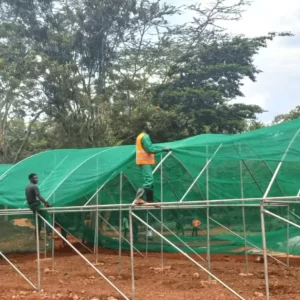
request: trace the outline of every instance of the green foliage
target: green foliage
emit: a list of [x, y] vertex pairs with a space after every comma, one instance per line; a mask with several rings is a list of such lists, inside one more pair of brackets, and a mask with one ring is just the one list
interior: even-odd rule
[[[235, 4], [228, 4], [226, 0], [217, 0], [210, 6], [194, 5], [183, 7], [162, 4], [157, 0], [74, 1], [48, 0], [43, 1], [3, 0], [0, 7], [0, 105], [1, 127], [3, 134], [3, 162], [16, 161], [27, 155], [49, 148], [92, 147], [133, 143], [139, 131], [141, 120], [151, 120], [154, 125], [153, 141], [169, 141], [207, 132], [220, 133], [238, 133], [249, 129], [249, 122], [256, 120], [256, 116], [263, 111], [259, 106], [233, 103], [234, 98], [242, 96], [241, 90], [243, 79], [248, 78], [254, 82], [259, 71], [253, 63], [253, 57], [275, 37], [289, 35], [289, 33], [272, 33], [266, 36], [251, 38], [243, 36], [231, 36], [216, 23], [220, 20], [238, 20], [247, 5], [247, 1], [239, 1]], [[186, 10], [192, 11], [195, 16], [191, 22], [182, 25], [169, 23], [170, 16], [174, 19]], [[27, 134], [34, 128], [38, 134]], [[19, 123], [25, 117], [26, 123]], [[18, 134], [10, 135], [17, 130]]]
[[273, 124], [278, 124], [283, 122], [290, 121], [296, 119], [300, 117], [300, 106], [296, 106], [296, 107], [286, 114], [281, 114], [276, 116], [273, 121]]

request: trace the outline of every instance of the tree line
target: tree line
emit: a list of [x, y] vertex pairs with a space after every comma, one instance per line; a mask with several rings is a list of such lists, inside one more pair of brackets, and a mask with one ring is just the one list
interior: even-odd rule
[[[263, 126], [257, 120], [257, 115], [264, 111], [260, 106], [231, 102], [242, 95], [241, 88], [245, 78], [255, 81], [260, 71], [253, 61], [254, 55], [276, 37], [291, 36], [291, 33], [271, 33], [253, 38], [230, 34], [219, 21], [238, 21], [249, 3], [245, 0], [230, 1], [224, 0], [215, 0], [209, 5], [196, 4], [187, 6], [168, 5], [155, 0], [2, 0], [0, 6], [0, 75], [1, 163], [16, 162], [34, 153], [48, 149], [97, 147], [133, 144], [143, 120], [151, 120], [154, 125], [153, 142], [172, 141], [203, 133], [238, 133]], [[180, 16], [189, 11], [194, 17], [183, 25], [180, 21]]]

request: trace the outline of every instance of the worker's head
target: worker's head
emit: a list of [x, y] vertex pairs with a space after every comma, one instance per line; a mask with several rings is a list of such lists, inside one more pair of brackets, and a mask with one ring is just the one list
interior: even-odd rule
[[38, 178], [36, 174], [34, 173], [30, 173], [28, 177], [31, 183], [36, 184], [38, 183]]
[[143, 130], [148, 133], [150, 133], [152, 129], [152, 126], [150, 122], [148, 121], [145, 122], [143, 128], [144, 126]]

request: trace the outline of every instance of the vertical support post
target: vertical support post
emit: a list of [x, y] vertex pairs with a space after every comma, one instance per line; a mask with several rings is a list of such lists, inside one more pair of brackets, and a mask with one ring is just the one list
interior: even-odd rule
[[130, 248], [131, 266], [132, 284], [132, 300], [135, 300], [135, 284], [134, 267], [134, 260], [133, 243], [133, 230], [132, 213], [132, 209], [130, 206], [129, 213], [129, 217], [130, 241]]
[[[8, 217], [7, 213], [4, 217], [4, 220], [7, 221], [8, 221]], [[5, 204], [4, 209], [7, 210], [8, 208], [7, 204], [6, 206]], [[300, 190], [299, 189], [299, 191], [300, 191]]]
[[98, 198], [99, 193], [97, 193], [96, 205], [97, 205], [96, 213], [95, 228], [95, 261], [97, 265], [98, 263], [98, 247], [99, 241], [98, 242], [99, 225], [99, 219], [98, 215], [99, 211], [98, 209], [99, 201], [98, 202], [99, 198]]
[[278, 165], [275, 171], [263, 197], [263, 200], [260, 201], [260, 206], [261, 224], [262, 238], [263, 248], [264, 268], [265, 278], [266, 298], [268, 300], [270, 299], [269, 290], [268, 268], [267, 252], [266, 235], [265, 227], [264, 210], [264, 200], [267, 198], [273, 184], [284, 160], [291, 146], [298, 135], [300, 131], [300, 127], [293, 137], [283, 155], [281, 160]]
[[[55, 240], [56, 239], [52, 238], [52, 244], [51, 242], [52, 246], [51, 244], [52, 248], [52, 270], [54, 270], [54, 263], [55, 247]], [[53, 219], [52, 226], [55, 227], [55, 213], [53, 213]], [[54, 236], [54, 232], [52, 229], [52, 236]]]
[[[246, 207], [242, 206], [242, 214], [243, 228], [244, 240], [245, 256], [246, 270], [246, 274], [250, 273], [249, 272], [248, 256], [247, 251], [247, 238], [246, 229], [245, 212], [245, 208]], [[244, 187], [243, 180], [243, 165], [241, 160], [240, 162], [240, 175], [241, 193], [241, 197], [243, 205], [244, 205], [244, 190], [243, 185]]]
[[[97, 191], [96, 197], [96, 204], [97, 206], [96, 210], [95, 223], [95, 237], [94, 242], [95, 248], [95, 263], [98, 264], [98, 248], [99, 240], [98, 242], [99, 225], [99, 217], [98, 215], [99, 211], [98, 207], [99, 203], [99, 193], [100, 191]], [[97, 190], [98, 190], [98, 155], [97, 157]]]
[[[119, 257], [118, 272], [120, 276], [121, 268], [122, 250], [122, 221], [123, 223], [122, 216], [122, 211], [121, 206], [120, 206], [119, 213]], [[122, 204], [122, 200], [123, 182], [123, 176], [121, 171], [120, 176], [120, 186], [119, 195], [120, 205], [121, 205]]]
[[262, 239], [264, 266], [265, 284], [266, 295], [266, 299], [268, 300], [270, 299], [269, 292], [269, 288], [268, 269], [267, 253], [266, 234], [265, 228], [264, 209], [264, 200], [260, 201], [260, 207], [261, 223]]
[[[289, 225], [291, 224], [287, 223], [287, 264], [288, 268], [290, 266], [289, 251], [289, 237], [290, 229]], [[287, 210], [287, 220], [290, 221], [290, 206], [288, 203]]]
[[[210, 249], [210, 213], [209, 208], [208, 206], [206, 210], [207, 228], [207, 244], [206, 259], [209, 272], [211, 268]], [[208, 146], [206, 146], [206, 162], [207, 166], [206, 171], [206, 193], [207, 205], [209, 205], [209, 174], [208, 155]], [[209, 282], [211, 280], [211, 276], [208, 273], [208, 278]]]
[[[160, 168], [161, 172], [161, 184], [160, 199], [161, 197], [160, 202], [163, 202], [163, 167], [162, 154], [161, 156], [161, 164]], [[164, 241], [165, 240], [161, 239], [161, 268], [165, 267], [164, 266], [164, 257], [163, 253], [164, 249], [163, 248]], [[161, 207], [161, 235], [163, 235], [163, 229], [164, 231], [163, 224], [163, 210]], [[149, 229], [147, 227], [147, 233]]]
[[44, 239], [44, 257], [46, 260], [47, 256], [47, 236], [46, 225], [45, 223], [43, 224], [44, 230], [44, 236], [45, 234]]
[[[54, 230], [52, 230], [52, 238], [51, 242], [52, 252], [52, 270], [54, 270], [54, 264], [55, 248], [55, 239], [53, 238], [54, 236]], [[53, 173], [55, 174], [56, 166], [56, 152], [55, 150], [54, 157], [54, 169]], [[56, 200], [56, 191], [54, 191], [53, 198], [53, 204], [55, 204]], [[54, 229], [55, 227], [55, 213], [53, 213], [53, 221], [52, 223]]]
[[40, 291], [41, 285], [40, 265], [40, 249], [39, 236], [39, 232], [38, 213], [35, 213], [36, 231], [36, 237], [37, 255], [37, 282], [38, 280], [37, 286], [37, 290]]
[[[149, 230], [147, 226], [146, 227], [146, 259], [148, 256], [148, 237], [149, 239], [148, 234], [148, 230]], [[149, 224], [149, 212], [147, 209], [146, 220], [147, 224]]]

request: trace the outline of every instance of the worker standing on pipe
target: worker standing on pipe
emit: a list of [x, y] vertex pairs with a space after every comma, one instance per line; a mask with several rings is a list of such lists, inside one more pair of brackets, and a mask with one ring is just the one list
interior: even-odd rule
[[[141, 188], [139, 188], [136, 194], [136, 199], [134, 200], [134, 204], [141, 204], [150, 203], [154, 202], [154, 181], [152, 171], [152, 165], [155, 165], [155, 154], [165, 151], [170, 151], [170, 149], [157, 146], [154, 146], [152, 143], [149, 135], [151, 131], [152, 127], [150, 122], [145, 122], [143, 125], [143, 131], [137, 136], [136, 141], [136, 163], [139, 167], [141, 171], [143, 179], [143, 184]], [[145, 194], [147, 201], [144, 201], [142, 198]]]
[[[40, 209], [43, 207], [42, 204], [43, 203], [45, 207], [50, 207], [50, 206], [49, 202], [44, 199], [41, 195], [38, 186], [37, 187], [38, 182], [38, 178], [36, 174], [32, 173], [28, 176], [30, 183], [26, 186], [25, 191], [26, 199], [29, 207], [32, 211], [35, 217], [37, 213], [39, 214], [51, 224], [52, 224], [52, 219], [48, 212]], [[41, 240], [41, 236], [40, 233], [42, 224], [42, 220], [38, 216], [38, 224], [35, 224], [35, 226], [38, 226], [38, 231], [39, 237]], [[48, 236], [51, 236], [52, 231], [50, 227], [46, 224], [46, 231]]]

